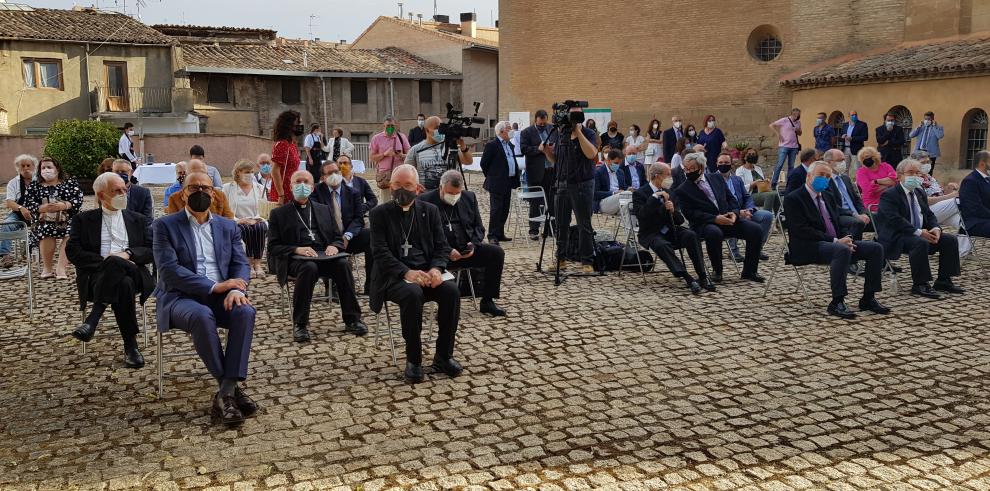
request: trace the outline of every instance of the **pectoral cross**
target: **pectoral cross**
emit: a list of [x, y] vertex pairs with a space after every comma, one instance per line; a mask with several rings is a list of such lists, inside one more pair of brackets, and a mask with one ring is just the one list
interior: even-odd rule
[[448, 230], [452, 232], [452, 223], [450, 222], [448, 222]]
[[403, 257], [407, 257], [409, 253], [409, 251], [412, 247], [410, 243], [409, 243], [407, 239], [401, 246], [401, 248], [403, 251]]
[[316, 237], [313, 231], [311, 229], [308, 233], [309, 236], [311, 240], [315, 242], [316, 241]]

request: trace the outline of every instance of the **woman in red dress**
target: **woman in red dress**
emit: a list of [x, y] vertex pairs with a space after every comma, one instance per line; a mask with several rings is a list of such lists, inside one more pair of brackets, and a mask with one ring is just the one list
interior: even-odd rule
[[299, 169], [300, 157], [298, 149], [297, 138], [303, 134], [304, 130], [300, 117], [300, 112], [289, 110], [280, 114], [274, 123], [273, 135], [274, 145], [271, 155], [273, 166], [272, 172], [273, 182], [269, 195], [269, 201], [285, 204], [292, 199], [291, 188], [291, 175]]

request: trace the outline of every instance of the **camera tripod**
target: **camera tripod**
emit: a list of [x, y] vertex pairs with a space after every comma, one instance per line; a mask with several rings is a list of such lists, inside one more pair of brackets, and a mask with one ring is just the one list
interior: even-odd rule
[[446, 144], [446, 138], [445, 140], [425, 147], [417, 151], [418, 154], [427, 150], [436, 148], [441, 145], [444, 145], [442, 156], [442, 159], [445, 163], [446, 170], [452, 170], [456, 169], [461, 175], [463, 182], [463, 189], [468, 191], [467, 180], [463, 169], [463, 165], [460, 161], [458, 152], [453, 152], [452, 147]]

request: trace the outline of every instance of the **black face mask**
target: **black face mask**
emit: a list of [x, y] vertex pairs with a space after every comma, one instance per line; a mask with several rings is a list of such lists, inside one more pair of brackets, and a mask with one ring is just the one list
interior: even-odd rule
[[211, 195], [205, 191], [197, 191], [190, 194], [188, 198], [187, 203], [190, 209], [196, 212], [206, 212], [210, 207], [212, 199]]
[[300, 136], [304, 134], [304, 126], [302, 125], [296, 125], [293, 130], [294, 135], [296, 136]]
[[722, 165], [717, 165], [717, 169], [719, 173], [725, 174], [729, 173], [731, 170], [731, 164], [726, 164]]
[[698, 171], [686, 172], [686, 176], [688, 180], [694, 182], [701, 178], [702, 173], [700, 170], [696, 170]]
[[183, 184], [184, 180], [186, 176], [184, 175], [181, 175], [177, 176], [177, 181], [180, 185]]
[[395, 202], [401, 207], [406, 207], [412, 204], [416, 197], [416, 193], [412, 191], [407, 190], [403, 188], [399, 188], [401, 189], [391, 191]]
[[872, 167], [873, 166], [875, 162], [874, 158], [867, 158], [863, 160], [863, 164], [868, 167]]
[[754, 164], [758, 163], [758, 155], [748, 155], [746, 158], [747, 163]]
[[133, 182], [131, 180], [131, 179], [126, 172], [117, 172], [119, 173], [115, 173], [125, 182], [125, 184]]

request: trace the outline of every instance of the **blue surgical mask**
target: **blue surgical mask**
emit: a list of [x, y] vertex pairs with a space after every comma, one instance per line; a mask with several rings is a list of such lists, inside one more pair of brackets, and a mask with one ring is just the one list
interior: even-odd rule
[[309, 197], [312, 192], [312, 188], [308, 183], [302, 182], [303, 183], [298, 183], [293, 186], [292, 190], [294, 198], [298, 200], [304, 199]]
[[271, 164], [261, 164], [260, 169], [261, 173], [266, 174], [272, 173], [271, 172], [272, 168]]
[[852, 115], [850, 119], [854, 123], [858, 122], [859, 120], [857, 115]]
[[812, 183], [812, 189], [818, 193], [823, 192], [828, 189], [829, 183], [829, 179], [824, 176], [814, 176]]
[[445, 137], [445, 135], [441, 133], [439, 129], [435, 129], [433, 133], [433, 137], [434, 141], [439, 142], [443, 142]]
[[615, 172], [619, 169], [620, 165], [616, 163], [609, 163], [608, 165], [610, 170], [613, 172]]
[[635, 155], [627, 155], [625, 158], [626, 163], [629, 164], [635, 164], [637, 160]]
[[909, 190], [912, 191], [919, 188], [923, 185], [923, 178], [918, 176], [906, 176], [903, 182], [904, 187]]

